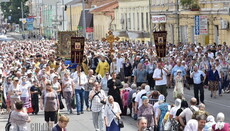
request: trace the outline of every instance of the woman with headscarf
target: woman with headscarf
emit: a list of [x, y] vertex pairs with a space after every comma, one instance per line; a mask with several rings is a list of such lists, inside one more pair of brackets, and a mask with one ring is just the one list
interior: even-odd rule
[[169, 104], [163, 101], [165, 101], [165, 96], [164, 95], [160, 95], [158, 98], [158, 102], [159, 106], [157, 107], [156, 124], [157, 125], [159, 130], [161, 131], [163, 128], [163, 123], [162, 125], [163, 121], [163, 120], [165, 116], [169, 109], [168, 108]]
[[118, 119], [121, 119], [120, 114], [121, 114], [121, 110], [119, 105], [118, 103], [114, 101], [113, 96], [109, 95], [111, 96], [108, 96], [108, 104], [105, 105], [104, 115], [104, 119], [106, 128], [106, 131], [120, 131], [120, 127], [118, 125]]
[[139, 109], [138, 112], [138, 117], [145, 117], [148, 121], [148, 125], [146, 126], [150, 129], [153, 129], [154, 127], [154, 122], [156, 121], [154, 116], [155, 112], [154, 114], [154, 109], [152, 104], [149, 104], [149, 100], [147, 96], [143, 96], [142, 99], [143, 104], [142, 105]]
[[225, 115], [221, 112], [217, 114], [216, 121], [217, 121], [216, 124], [215, 123], [212, 127], [212, 131], [230, 131], [230, 124], [229, 123], [225, 123], [224, 121], [225, 119]]
[[190, 120], [189, 120], [184, 129], [184, 131], [198, 131], [198, 121], [193, 119], [192, 119]]
[[212, 127], [215, 123], [216, 125], [215, 118], [211, 115], [209, 115], [206, 120], [207, 121], [204, 128], [204, 131], [212, 131]]
[[180, 99], [176, 99], [175, 102], [175, 104], [173, 108], [171, 108], [170, 113], [170, 119], [175, 119], [176, 117], [177, 110], [180, 109], [181, 105], [181, 100]]

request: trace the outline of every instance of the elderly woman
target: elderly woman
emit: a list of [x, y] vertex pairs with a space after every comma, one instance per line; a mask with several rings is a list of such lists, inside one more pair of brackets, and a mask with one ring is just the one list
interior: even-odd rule
[[67, 71], [64, 75], [63, 86], [63, 95], [65, 99], [67, 107], [68, 113], [71, 114], [72, 114], [72, 110], [71, 103], [73, 98], [74, 92], [74, 85], [73, 81], [70, 77], [70, 73], [68, 72]]
[[211, 95], [209, 96], [216, 98], [216, 91], [218, 90], [219, 86], [219, 82], [220, 78], [219, 77], [219, 73], [216, 69], [215, 65], [212, 65], [212, 67], [210, 71], [209, 69], [208, 76], [208, 80], [209, 90], [211, 91]]
[[58, 76], [55, 75], [52, 82], [52, 86], [53, 90], [55, 90], [58, 95], [58, 97], [60, 105], [60, 109], [63, 109], [64, 107], [64, 106], [61, 99], [61, 85], [58, 80]]
[[45, 120], [48, 124], [50, 130], [53, 127], [55, 119], [56, 119], [56, 114], [59, 108], [59, 102], [57, 93], [52, 88], [51, 82], [49, 81], [47, 81], [46, 86], [46, 90], [43, 91], [40, 102], [40, 107], [42, 111], [44, 106], [44, 114]]
[[212, 127], [215, 123], [216, 125], [215, 118], [211, 115], [209, 115], [206, 120], [207, 121], [204, 128], [204, 131], [212, 131]]
[[230, 129], [230, 124], [229, 123], [225, 123], [224, 121], [225, 119], [225, 115], [221, 112], [217, 114], [216, 121], [217, 121], [216, 124], [215, 123], [212, 127], [212, 131], [229, 131]]
[[143, 96], [142, 99], [142, 103], [143, 103], [141, 107], [139, 108], [138, 113], [138, 117], [145, 117], [148, 121], [147, 127], [150, 129], [150, 128], [153, 129], [155, 124], [153, 123], [156, 121], [154, 116], [155, 112], [154, 114], [154, 109], [152, 104], [149, 104], [149, 100], [147, 96]]
[[116, 102], [114, 102], [113, 96], [109, 95], [111, 96], [108, 96], [108, 104], [106, 104], [104, 113], [104, 117], [106, 129], [106, 131], [120, 131], [120, 127], [118, 125], [118, 119], [120, 119], [121, 110], [119, 104]]

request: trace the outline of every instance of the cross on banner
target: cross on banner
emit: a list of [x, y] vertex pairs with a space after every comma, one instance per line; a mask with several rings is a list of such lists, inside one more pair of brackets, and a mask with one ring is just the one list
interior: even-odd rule
[[108, 35], [107, 37], [102, 39], [103, 42], [107, 42], [106, 41], [110, 44], [110, 53], [114, 52], [113, 48], [113, 44], [115, 41], [119, 41], [119, 39], [121, 38], [117, 37], [114, 36], [112, 31], [110, 31], [109, 30]]

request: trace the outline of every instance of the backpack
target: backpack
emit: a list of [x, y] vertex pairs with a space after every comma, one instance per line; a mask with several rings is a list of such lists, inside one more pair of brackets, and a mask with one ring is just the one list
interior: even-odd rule
[[11, 124], [10, 120], [12, 111], [11, 113], [10, 111], [9, 116], [6, 126], [5, 124], [5, 131], [10, 131]]

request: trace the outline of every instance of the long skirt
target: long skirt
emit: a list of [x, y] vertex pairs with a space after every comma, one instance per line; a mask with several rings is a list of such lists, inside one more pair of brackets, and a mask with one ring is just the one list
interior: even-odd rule
[[217, 81], [209, 81], [209, 90], [212, 91], [217, 91], [219, 87], [219, 82]]
[[26, 108], [27, 108], [31, 107], [30, 100], [29, 102], [29, 97], [21, 97], [22, 102], [23, 101], [25, 109]]
[[111, 124], [110, 123], [110, 127], [106, 127], [106, 131], [120, 131], [120, 129], [118, 125], [116, 124], [114, 120], [113, 120]]

